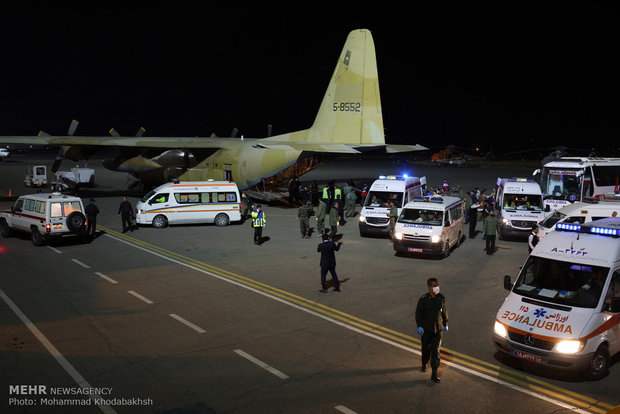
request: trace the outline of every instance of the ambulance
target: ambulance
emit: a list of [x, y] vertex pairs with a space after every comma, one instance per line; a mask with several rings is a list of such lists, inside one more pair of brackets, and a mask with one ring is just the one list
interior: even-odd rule
[[166, 183], [149, 192], [136, 204], [136, 220], [137, 224], [151, 225], [156, 228], [163, 228], [171, 224], [214, 223], [218, 226], [226, 226], [231, 222], [241, 221], [241, 199], [236, 183], [228, 181], [216, 181], [210, 180], [202, 182], [192, 182]]
[[373, 182], [363, 203], [359, 219], [359, 230], [361, 236], [378, 235], [388, 235], [388, 228], [390, 207], [388, 202], [393, 201], [398, 210], [398, 214], [400, 214], [402, 207], [415, 197], [419, 197], [423, 196], [426, 188], [426, 177], [410, 177], [407, 175], [391, 175], [389, 176], [381, 176]]
[[502, 354], [561, 370], [569, 370], [583, 373], [588, 379], [599, 379], [606, 375], [611, 358], [620, 351], [620, 218], [611, 218], [580, 224], [558, 223], [556, 230], [550, 233], [539, 242], [528, 258], [513, 285], [510, 276], [504, 276], [504, 286], [510, 292], [496, 315], [493, 337], [494, 344]]
[[440, 196], [414, 197], [414, 200], [406, 204], [398, 218], [394, 228], [393, 246], [394, 250], [400, 253], [417, 253], [440, 254], [444, 257], [450, 256], [451, 248], [459, 246], [463, 238], [463, 231], [464, 213], [463, 200], [457, 197]]
[[498, 222], [498, 235], [499, 239], [503, 239], [507, 237], [523, 237], [527, 238], [531, 231], [544, 217], [542, 198], [542, 193], [539, 184], [532, 179], [520, 178], [498, 178], [497, 183], [496, 207]]
[[606, 195], [601, 197], [597, 201], [581, 202], [577, 202], [565, 206], [557, 210], [550, 214], [538, 224], [539, 231], [537, 237], [542, 238], [550, 232], [554, 230], [557, 223], [563, 223], [582, 224], [586, 222], [593, 221], [616, 216], [620, 218], [620, 199], [612, 195], [608, 197]]

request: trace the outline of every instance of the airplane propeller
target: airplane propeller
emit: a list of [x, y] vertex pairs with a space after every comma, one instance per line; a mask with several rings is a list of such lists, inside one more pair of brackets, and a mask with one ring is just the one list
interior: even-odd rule
[[[52, 171], [53, 173], [57, 172], [64, 157], [65, 150], [61, 147], [58, 152], [52, 166]], [[72, 121], [68, 129], [68, 136], [73, 136], [76, 130], [79, 123], [77, 120], [72, 120]], [[49, 137], [51, 135], [42, 130], [40, 130], [38, 136]]]

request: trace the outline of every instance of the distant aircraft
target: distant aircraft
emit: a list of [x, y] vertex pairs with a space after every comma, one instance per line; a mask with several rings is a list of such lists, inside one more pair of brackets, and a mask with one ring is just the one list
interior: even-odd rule
[[[141, 132], [134, 137], [102, 136], [73, 136], [78, 121], [72, 123], [67, 136], [53, 136], [43, 133], [36, 137], [0, 137], [0, 143], [23, 143], [61, 146], [62, 152], [58, 158], [68, 158], [74, 161], [84, 160], [103, 147], [116, 147], [116, 157], [103, 160], [103, 165], [110, 170], [130, 173], [147, 185], [156, 185], [176, 177], [181, 181], [197, 181], [210, 179], [235, 181], [241, 189], [263, 185], [268, 181], [273, 185], [279, 185], [286, 181], [290, 175], [285, 170], [292, 168], [306, 172], [319, 165], [318, 160], [326, 154], [394, 153], [427, 150], [422, 145], [389, 145], [385, 143], [374, 42], [368, 29], [350, 31], [313, 125], [309, 129], [260, 139], [207, 137], [143, 137]], [[57, 169], [58, 159], [54, 165]]]
[[[477, 156], [466, 155], [464, 151], [472, 151], [471, 149], [458, 147], [450, 145], [445, 148], [440, 150], [436, 153], [431, 156], [431, 161], [439, 165], [459, 166], [460, 167], [464, 165], [469, 161], [475, 160], [479, 160], [483, 157]], [[474, 151], [478, 151], [477, 147]]]

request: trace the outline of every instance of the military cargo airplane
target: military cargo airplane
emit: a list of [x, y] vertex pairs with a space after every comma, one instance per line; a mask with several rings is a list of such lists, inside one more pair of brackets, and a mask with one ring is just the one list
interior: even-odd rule
[[282, 174], [287, 169], [304, 164], [306, 171], [318, 165], [315, 160], [326, 154], [394, 153], [427, 150], [421, 145], [389, 145], [385, 143], [374, 42], [370, 30], [360, 29], [349, 33], [314, 122], [309, 129], [264, 138], [176, 137], [145, 137], [140, 133], [134, 137], [104, 136], [72, 136], [78, 122], [74, 121], [67, 136], [53, 136], [46, 134], [29, 137], [0, 136], [0, 143], [23, 143], [61, 146], [63, 157], [75, 161], [84, 160], [103, 147], [115, 147], [117, 152], [113, 158], [105, 159], [102, 164], [108, 169], [132, 174], [146, 185], [160, 184], [173, 178], [183, 181], [195, 181], [211, 179], [235, 181], [241, 190], [264, 184], [266, 180], [279, 185], [288, 178]]

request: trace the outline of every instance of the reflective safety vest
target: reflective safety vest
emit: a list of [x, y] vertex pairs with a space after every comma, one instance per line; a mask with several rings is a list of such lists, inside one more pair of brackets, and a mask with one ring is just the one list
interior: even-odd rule
[[323, 199], [327, 199], [329, 198], [328, 191], [328, 187], [324, 187], [323, 189], [322, 196]]
[[342, 193], [340, 188], [336, 188], [335, 191], [335, 198], [340, 200], [341, 198], [342, 200]]
[[264, 227], [266, 223], [266, 221], [264, 211], [261, 210], [260, 212], [254, 211], [251, 213], [252, 219], [252, 223], [253, 227]]

